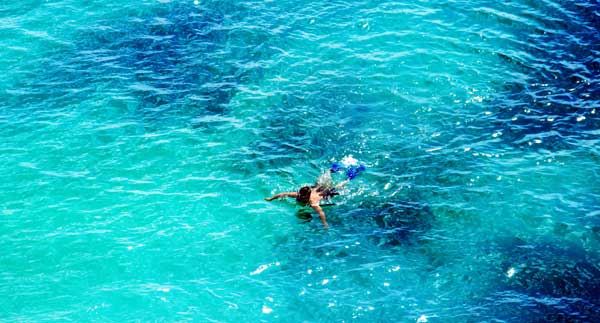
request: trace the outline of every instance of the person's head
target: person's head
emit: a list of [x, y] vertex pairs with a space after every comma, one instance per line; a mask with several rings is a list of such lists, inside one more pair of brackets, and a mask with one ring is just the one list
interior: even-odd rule
[[300, 189], [296, 198], [297, 201], [305, 204], [309, 203], [311, 192], [311, 190], [309, 186], [305, 186], [301, 188]]

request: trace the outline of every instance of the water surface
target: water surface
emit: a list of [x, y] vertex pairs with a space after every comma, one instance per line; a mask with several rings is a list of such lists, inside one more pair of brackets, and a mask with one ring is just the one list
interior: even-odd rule
[[[341, 322], [538, 322], [590, 322], [599, 320], [600, 306], [600, 167], [599, 5], [594, 1], [515, 1], [504, 4], [488, 1], [208, 1], [22, 2], [0, 5], [0, 152], [0, 236], [4, 244], [0, 259], [0, 317], [7, 322], [86, 321]], [[264, 202], [263, 197], [313, 182], [332, 163], [352, 154], [369, 169], [351, 182], [326, 210], [331, 229], [324, 230], [319, 221], [305, 221], [293, 201]]]

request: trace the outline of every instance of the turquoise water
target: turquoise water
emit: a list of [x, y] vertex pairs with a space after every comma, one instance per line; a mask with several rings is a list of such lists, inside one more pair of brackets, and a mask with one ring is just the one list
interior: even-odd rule
[[[370, 1], [201, 1], [24, 1], [0, 4], [0, 166], [0, 294], [1, 322], [176, 322], [543, 322], [600, 322], [600, 62], [599, 5], [594, 1]], [[331, 229], [325, 230], [318, 220], [306, 221], [293, 200], [266, 202], [262, 198], [312, 182], [332, 163], [352, 154], [369, 168], [343, 189], [334, 206], [324, 207]]]

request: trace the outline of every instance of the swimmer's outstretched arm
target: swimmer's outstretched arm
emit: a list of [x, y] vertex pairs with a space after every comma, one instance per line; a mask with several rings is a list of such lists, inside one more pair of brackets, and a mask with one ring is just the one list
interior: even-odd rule
[[346, 180], [345, 180], [336, 185], [335, 188], [340, 188], [347, 184], [350, 180], [348, 179]]
[[265, 198], [266, 201], [271, 201], [278, 198], [287, 197], [291, 197], [296, 198], [297, 196], [297, 192], [284, 192], [275, 195], [271, 197]]
[[320, 218], [322, 222], [324, 227], [327, 228], [328, 228], [328, 224], [326, 220], [326, 217], [322, 209], [319, 205], [311, 205], [312, 208], [318, 213]]

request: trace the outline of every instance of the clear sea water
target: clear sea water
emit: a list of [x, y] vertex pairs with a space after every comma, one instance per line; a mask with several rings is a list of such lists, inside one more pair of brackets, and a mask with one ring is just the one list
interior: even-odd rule
[[[600, 315], [600, 6], [595, 0], [431, 1], [245, 1], [114, 1], [0, 1], [0, 322], [599, 322]], [[266, 202], [262, 198], [313, 182], [331, 163], [351, 155], [369, 169], [350, 183], [325, 211], [331, 228], [325, 231], [317, 218], [307, 221], [293, 200]]]

